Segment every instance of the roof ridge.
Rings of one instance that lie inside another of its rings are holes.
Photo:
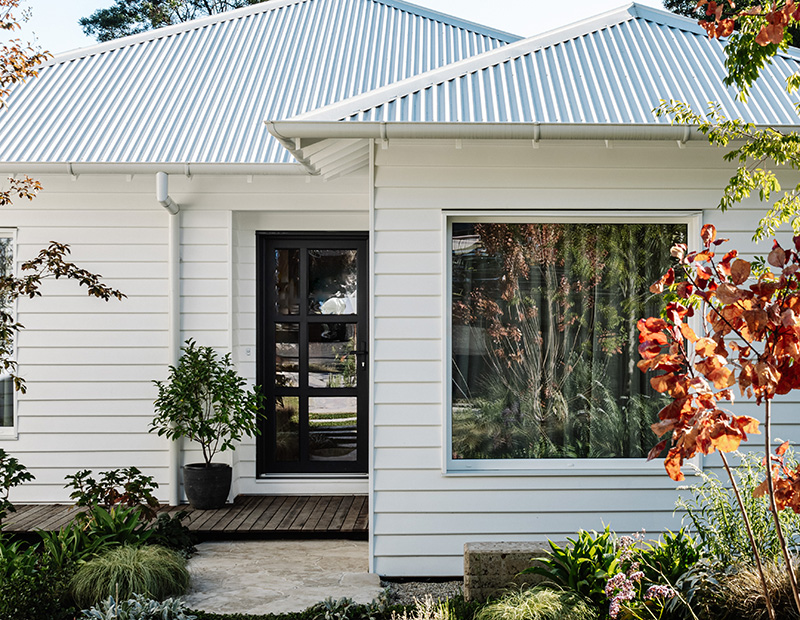
[[[523,37],[449,14],[408,2],[407,0],[372,0],[373,2],[389,6],[424,17],[437,21],[472,31],[503,40],[510,40],[514,42],[523,39]]]
[[[296,116],[289,119],[265,119],[270,120],[339,120],[407,94],[421,90],[440,82],[439,77],[447,75],[447,79],[455,79],[464,76],[481,67],[492,66],[559,43],[608,27],[623,23],[637,17],[636,11],[641,5],[630,3],[618,8],[560,27],[542,33],[429,71],[341,101]],[[339,109],[351,111],[337,114]],[[514,52],[519,48],[525,49],[519,53]],[[356,103],[363,104],[356,108],[352,106]],[[497,62],[491,62],[497,56]]]
[[[256,4],[175,24],[64,52],[41,64],[40,69],[130,46],[167,37],[217,24],[283,8],[287,6],[312,2],[320,0],[266,0]],[[372,2],[401,10],[423,17],[505,41],[519,41],[521,37],[454,16],[413,4],[404,0],[362,0],[366,2]]]

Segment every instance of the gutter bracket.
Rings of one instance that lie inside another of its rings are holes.
[[[532,147],[535,149],[539,149],[540,145],[541,135],[541,131],[540,124],[536,123],[533,128],[534,136],[532,142]]]
[[[382,150],[387,150],[389,147],[389,142],[387,134],[387,130],[386,123],[380,123],[380,136],[381,146]]]
[[[191,174],[190,163],[186,161],[185,166],[185,171],[184,173],[187,178],[187,179],[191,181],[193,177],[192,172]]]
[[[74,172],[72,163],[70,161],[68,164],[68,171],[70,175],[73,182],[77,181],[79,175]]]

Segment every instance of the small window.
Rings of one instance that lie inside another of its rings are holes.
[[[0,436],[7,435],[14,430],[14,393],[13,382],[9,374],[0,371]],[[12,232],[0,230],[0,277],[10,276],[14,274],[13,236]],[[6,309],[13,308],[13,301],[0,295],[0,303]]]
[[[637,367],[637,319],[660,313],[662,299],[647,290],[671,264],[670,246],[687,241],[687,223],[555,223],[501,223],[493,222],[459,221],[451,223],[451,310],[450,465],[454,470],[473,467],[467,463],[520,459],[641,459],[647,455],[655,440],[650,427],[665,402],[650,386],[648,379]]]

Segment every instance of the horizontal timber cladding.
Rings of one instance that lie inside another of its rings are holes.
[[[443,576],[463,573],[463,543],[477,541],[563,540],[580,529],[602,529],[606,524],[622,534],[644,528],[651,534],[680,525],[681,513],[672,514],[679,492],[658,463],[600,470],[581,469],[579,463],[545,467],[531,459],[528,471],[446,472],[446,376],[450,361],[447,349],[447,258],[445,216],[452,213],[489,215],[500,210],[508,214],[637,211],[668,214],[677,211],[702,214],[701,221],[714,223],[723,237],[745,257],[770,251],[767,244],[758,247],[750,240],[764,209],[756,200],[722,214],[715,208],[732,169],[721,158],[722,152],[697,142],[679,148],[673,143],[594,143],[542,142],[536,149],[529,143],[392,140],[387,148],[375,148],[374,279],[374,428],[372,529],[374,552],[372,570],[388,576]],[[781,401],[775,405],[775,435],[800,442],[800,426],[792,422],[795,403]],[[703,462],[704,470],[719,473],[722,467],[714,455]],[[736,403],[736,413],[758,414],[753,402]],[[758,448],[758,437],[742,448]],[[697,478],[687,474],[688,484]]]
[[[27,328],[19,335],[17,357],[29,391],[18,397],[15,436],[0,438],[0,445],[32,470],[37,479],[11,491],[13,502],[69,502],[63,478],[81,469],[104,470],[136,465],[160,484],[157,495],[163,502],[169,498],[169,441],[148,432],[156,390],[151,380],[166,378],[169,361],[169,214],[155,201],[155,175],[81,175],[74,179],[67,174],[39,176],[45,188],[33,202],[2,209],[0,228],[17,229],[16,261],[32,258],[51,239],[71,245],[70,261],[102,275],[105,282],[127,294],[126,300],[105,302],[88,297],[73,281],[45,281],[42,298],[19,301],[19,319]],[[217,347],[221,354],[230,350],[242,376],[255,381],[255,229],[369,229],[366,175],[326,182],[306,176],[170,176],[170,195],[181,207],[181,279],[180,283],[181,339],[193,338],[200,344]],[[365,480],[351,481],[334,489],[329,483],[287,481],[270,486],[254,480],[255,445],[247,439],[237,452],[216,457],[237,467],[234,492],[267,493],[366,493]],[[187,443],[183,462],[203,460],[198,450]]]

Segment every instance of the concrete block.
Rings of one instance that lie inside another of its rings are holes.
[[[464,547],[464,595],[466,600],[482,602],[506,589],[517,589],[521,587],[529,587],[539,582],[544,578],[532,574],[520,575],[522,571],[534,564],[531,558],[547,556],[551,546],[546,542],[467,542]]]

